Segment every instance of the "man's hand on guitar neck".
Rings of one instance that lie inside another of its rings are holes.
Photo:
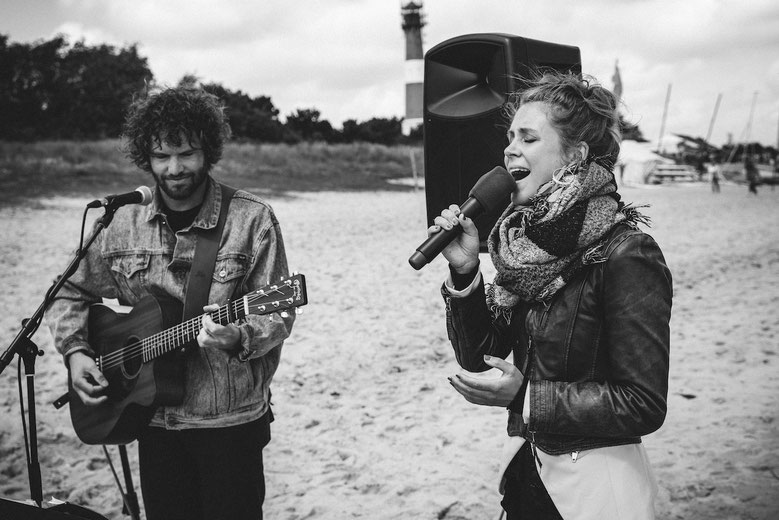
[[[105,392],[108,387],[108,382],[96,365],[95,360],[82,351],[78,351],[69,355],[67,359],[70,372],[71,382],[73,388],[84,404],[88,406],[95,406],[107,400]]]
[[[208,313],[218,311],[220,307],[216,304],[211,304],[204,307],[205,314],[203,316],[202,323],[202,327],[197,337],[197,341],[201,347],[209,347],[231,352],[235,352],[240,349],[240,331],[237,326],[230,324],[224,326],[216,323]]]

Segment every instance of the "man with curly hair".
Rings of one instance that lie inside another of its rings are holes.
[[[230,300],[287,276],[287,262],[279,224],[271,207],[256,196],[224,186],[211,176],[212,167],[219,161],[230,130],[222,103],[214,96],[198,88],[177,87],[141,96],[130,105],[124,128],[127,155],[135,165],[151,174],[157,184],[150,206],[131,205],[118,210],[110,226],[100,235],[49,310],[55,342],[69,369],[73,390],[87,407],[106,402],[108,382],[94,362],[95,353],[88,343],[87,318],[89,305],[112,297],[125,305],[134,305],[146,295],[185,301],[198,235],[217,226],[222,206],[229,202],[218,250],[205,312],[214,311]],[[184,386],[182,402],[159,407],[138,440],[141,487],[147,519],[261,519],[265,490],[262,449],[270,441],[270,382],[279,362],[282,343],[290,334],[295,315],[250,315],[235,324],[220,325],[204,313],[195,348],[187,348],[180,360],[184,367]]]

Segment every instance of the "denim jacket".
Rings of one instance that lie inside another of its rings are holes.
[[[101,298],[118,299],[120,304],[133,306],[146,295],[184,300],[189,271],[193,260],[196,235],[194,228],[210,229],[216,226],[221,208],[221,187],[211,177],[201,209],[192,224],[174,234],[166,221],[157,189],[149,206],[124,206],[117,211],[111,224],[98,236],[75,273],[64,286],[50,307],[47,315],[58,350],[65,356],[82,349],[94,355],[87,342],[87,317],[90,304],[100,302]],[[176,429],[232,426],[259,418],[269,410],[269,385],[278,365],[283,341],[289,336],[294,319],[294,312],[288,317],[282,318],[279,314],[249,315],[239,325],[241,347],[251,352],[245,363],[236,354],[213,348],[191,348],[182,357],[185,364],[184,401],[179,405],[159,408],[151,424]],[[219,245],[208,302],[224,305],[231,299],[279,280],[288,275],[286,255],[278,222],[270,206],[252,194],[239,190],[233,196]]]
[[[544,452],[555,455],[582,450],[640,442],[640,437],[657,430],[665,419],[669,364],[669,326],[672,296],[671,276],[659,247],[650,236],[620,224],[610,234],[600,255],[546,303],[518,304],[509,323],[502,318],[494,318],[487,308],[483,282],[464,298],[451,297],[445,286],[442,290],[447,310],[447,329],[459,364],[469,371],[483,371],[491,368],[482,361],[485,354],[506,358],[513,351],[515,365],[525,374],[526,383],[509,408],[508,435],[526,437]],[[529,423],[524,423],[522,406],[525,392],[529,392]]]

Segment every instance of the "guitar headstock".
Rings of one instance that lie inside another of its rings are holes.
[[[307,304],[307,297],[305,281],[305,277],[301,274],[295,274],[275,284],[271,284],[249,293],[244,296],[244,301],[246,314],[254,314],[263,315],[300,307]]]

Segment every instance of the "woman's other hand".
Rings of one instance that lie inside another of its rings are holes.
[[[479,244],[479,237],[478,230],[472,219],[465,216],[461,213],[458,205],[452,204],[434,219],[434,224],[428,228],[428,235],[430,236],[442,230],[450,230],[459,225],[462,226],[463,231],[443,249],[442,253],[454,270],[463,275],[474,270],[478,264]]]
[[[521,388],[524,378],[523,374],[512,364],[498,357],[484,355],[485,363],[501,371],[501,377],[495,378],[476,377],[473,373],[464,371],[448,379],[451,384],[468,402],[480,405],[506,407],[512,402]]]

